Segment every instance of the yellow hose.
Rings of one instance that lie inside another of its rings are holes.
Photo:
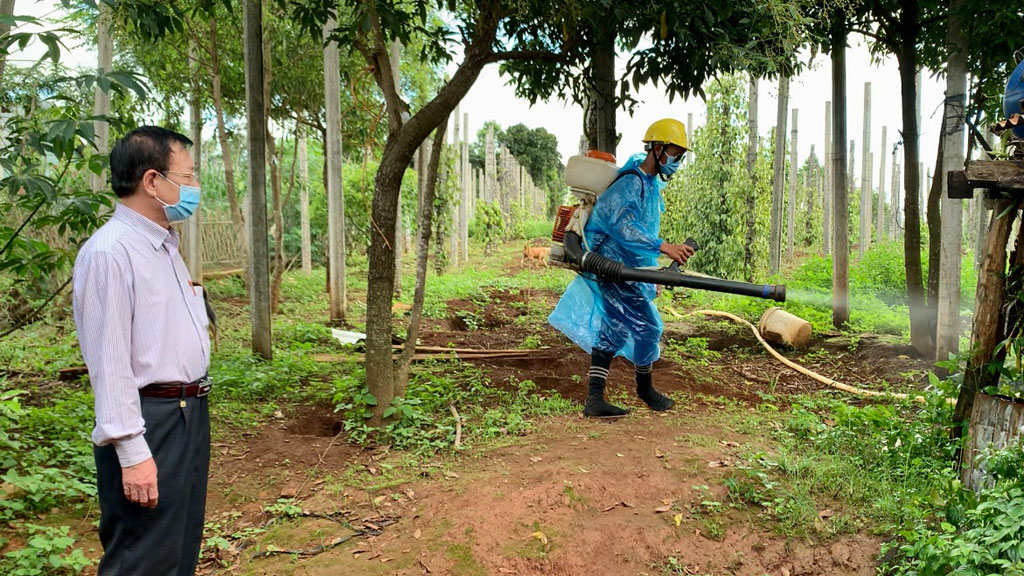
[[[904,400],[910,398],[906,393],[894,393],[869,390],[842,383],[816,373],[784,357],[775,350],[764,340],[759,331],[753,324],[742,318],[726,312],[710,310],[697,310],[694,314],[726,318],[748,326],[761,344],[775,359],[792,369],[830,387],[859,396],[892,398]],[[671,307],[665,307],[671,314],[679,318],[685,318]],[[913,397],[914,402],[925,403],[926,399],[922,396],[918,395]]]

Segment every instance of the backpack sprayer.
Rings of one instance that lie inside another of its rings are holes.
[[[551,264],[579,272],[588,272],[607,282],[632,281],[656,284],[672,287],[678,286],[768,299],[785,302],[785,285],[747,283],[682,272],[674,261],[667,269],[644,269],[628,267],[621,262],[610,259],[586,248],[584,241],[584,228],[598,197],[620,176],[613,155],[590,150],[586,156],[574,156],[570,158],[566,168],[565,177],[570,190],[580,203],[573,206],[559,206],[552,235],[552,244],[549,260]],[[688,243],[696,249],[696,243],[688,239]]]

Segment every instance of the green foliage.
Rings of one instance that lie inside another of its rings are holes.
[[[473,237],[484,243],[485,249],[485,254],[490,254],[505,236],[505,225],[498,202],[489,203],[480,200],[476,204],[476,214],[472,223],[471,232]]]
[[[447,147],[442,152],[438,168],[432,219],[433,229],[432,237],[435,269],[439,274],[446,269],[453,257],[450,253],[452,235],[459,232],[453,228],[455,224],[453,216],[459,204],[460,188],[455,173],[457,156],[455,148]]]
[[[0,571],[11,576],[57,576],[80,573],[87,567],[94,563],[83,555],[81,549],[72,549],[76,539],[69,535],[69,527],[63,526],[56,528],[27,524],[28,539],[24,547],[7,552],[0,561]]]
[[[952,574],[979,575],[997,574],[1010,575],[1024,575],[1024,466],[1024,450],[1018,444],[1003,450],[989,453],[984,458],[987,469],[992,479],[991,485],[974,494],[962,490],[955,480],[956,494],[955,504],[943,513],[921,519],[899,532],[900,540],[887,546],[897,553],[899,559],[883,571],[887,574],[898,575]]]

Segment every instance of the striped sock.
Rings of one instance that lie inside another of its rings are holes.
[[[656,411],[662,411],[667,410],[674,405],[674,401],[658,392],[653,386],[652,364],[641,366],[636,366],[635,373],[637,386],[636,391],[638,396],[652,409]]]
[[[613,354],[595,348],[592,356],[592,362],[588,373],[589,377],[588,393],[584,411],[585,416],[624,416],[628,411],[605,402],[604,392],[609,372],[609,369]]]

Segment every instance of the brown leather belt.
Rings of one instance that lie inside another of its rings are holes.
[[[156,383],[148,385],[143,388],[139,389],[139,395],[143,397],[168,398],[201,397],[206,396],[212,388],[212,382],[207,374],[201,378],[193,382],[189,383],[171,382],[167,383]]]

